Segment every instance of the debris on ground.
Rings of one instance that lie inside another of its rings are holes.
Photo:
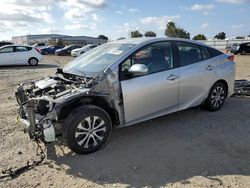
[[[250,96],[250,81],[246,80],[236,80],[235,83],[234,92],[234,96]]]

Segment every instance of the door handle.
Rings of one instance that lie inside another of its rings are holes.
[[[210,65],[208,65],[206,69],[206,70],[210,71],[214,69],[214,66]]]
[[[179,78],[179,76],[177,75],[172,74],[166,79],[169,80],[173,81]]]

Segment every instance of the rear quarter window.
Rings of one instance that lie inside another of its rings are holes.
[[[213,48],[209,48],[209,46],[207,49],[211,57],[211,58],[224,54],[222,52]]]

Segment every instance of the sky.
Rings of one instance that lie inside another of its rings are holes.
[[[17,36],[31,34],[49,34],[53,33],[77,36],[82,35],[97,37],[98,35],[103,34],[113,40],[122,37],[127,38],[132,30],[138,30],[143,34],[149,30],[156,32],[158,36],[164,36],[164,31],[168,22],[171,21],[175,22],[177,26],[181,27],[190,32],[191,37],[197,34],[203,34],[209,38],[213,38],[215,34],[222,31],[226,32],[228,37],[250,35],[250,0],[204,0],[200,1],[196,0],[155,0],[151,1],[147,0],[0,0],[0,40],[10,40],[12,36]]]

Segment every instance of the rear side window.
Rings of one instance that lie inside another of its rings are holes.
[[[16,52],[22,52],[27,51],[33,49],[31,47],[17,46],[16,48]]]
[[[176,42],[178,50],[180,63],[181,66],[184,66],[196,63],[202,61],[202,55],[201,50],[199,45],[197,45],[185,42]]]
[[[209,46],[207,49],[211,57],[212,58],[223,54],[223,53],[213,48],[209,48]]]

